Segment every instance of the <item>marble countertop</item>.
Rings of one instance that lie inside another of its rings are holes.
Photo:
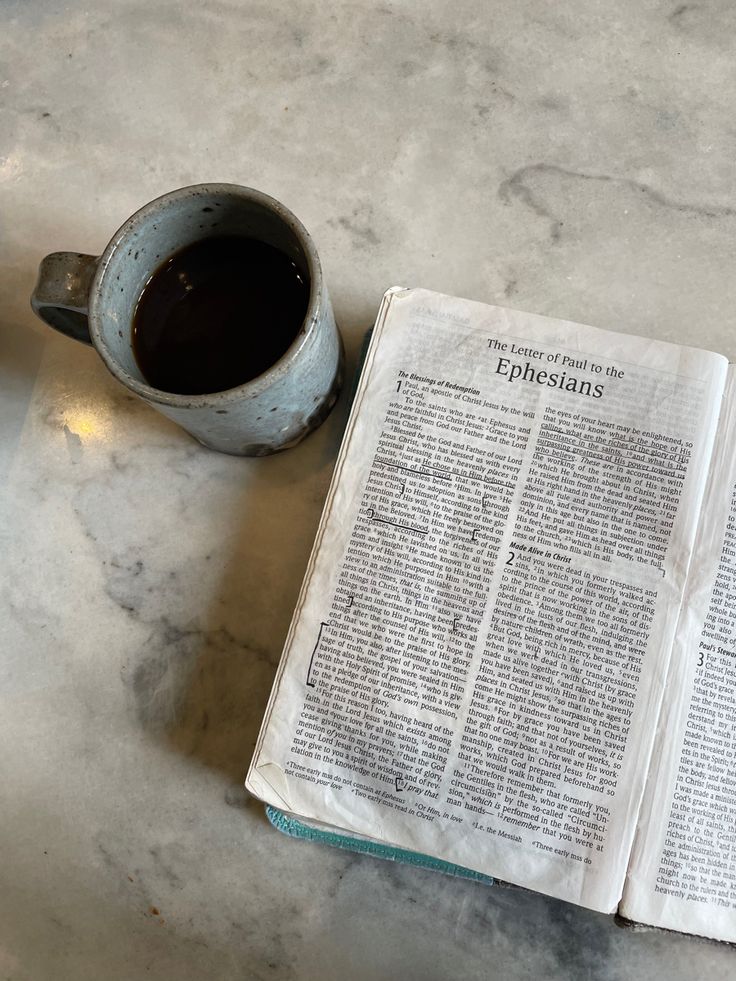
[[[58,249],[96,252],[136,207],[172,187],[214,179],[256,186],[286,202],[311,230],[319,248],[353,369],[360,339],[389,284],[416,285],[607,327],[708,347],[736,358],[734,46],[736,7],[728,0],[592,3],[588,0],[292,2],[82,0],[3,0],[0,39],[0,548],[0,977],[14,981],[109,979],[417,979],[724,979],[736,976],[736,953],[725,947],[667,934],[624,932],[608,918],[532,894],[496,889],[290,840],[275,833],[241,787],[320,513],[345,419],[345,397],[323,427],[298,448],[267,460],[234,459],[208,452],[118,386],[93,352],[35,323],[27,303],[41,256]]]

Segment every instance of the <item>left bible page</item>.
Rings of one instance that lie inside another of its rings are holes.
[[[435,856],[591,908],[612,912],[621,896],[727,368],[720,356],[417,290],[396,290],[384,299],[247,783],[254,795],[297,815]]]

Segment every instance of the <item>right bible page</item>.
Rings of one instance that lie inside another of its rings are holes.
[[[620,912],[630,920],[736,943],[736,366],[730,366],[708,484],[674,647],[645,798]]]

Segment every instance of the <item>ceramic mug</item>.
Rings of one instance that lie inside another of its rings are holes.
[[[34,312],[50,326],[75,339],[92,344],[111,373],[130,390],[212,449],[237,455],[262,456],[296,444],[324,420],[337,399],[342,381],[343,350],[314,244],[301,222],[282,204],[262,192],[235,185],[218,183],[190,186],[170,192],[144,206],[124,223],[99,257],[68,252],[52,253],[43,259],[31,302]],[[222,235],[246,236],[276,247],[292,259],[311,291],[304,321],[287,351],[261,375],[226,391],[197,395],[174,394],[149,386],[137,365],[133,350],[133,316],[138,299],[152,274],[173,254],[199,240]]]

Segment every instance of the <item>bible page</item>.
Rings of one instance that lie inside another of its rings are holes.
[[[731,365],[713,457],[713,461],[675,642],[647,789],[621,912],[637,921],[736,943],[736,369]]]
[[[393,289],[381,307],[300,597],[247,780],[251,793],[291,813],[437,857],[597,910],[614,911],[621,897],[725,379],[726,360],[717,355],[413,289]]]

